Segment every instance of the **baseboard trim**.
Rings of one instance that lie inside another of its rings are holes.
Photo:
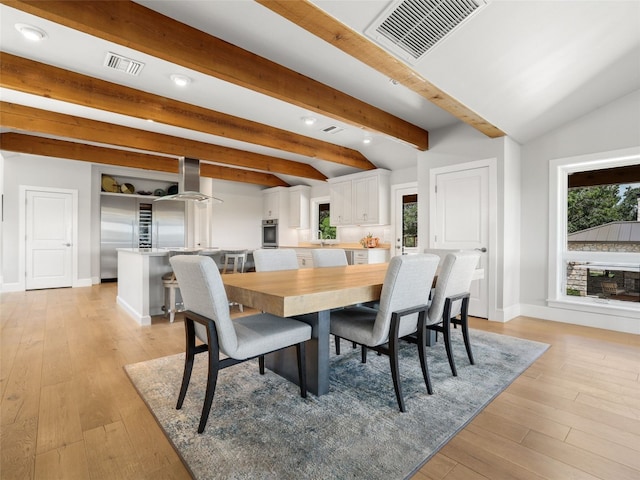
[[[640,323],[637,318],[612,314],[606,314],[580,311],[576,310],[555,308],[545,306],[525,304],[520,304],[520,315],[539,319],[609,330],[640,335]]]

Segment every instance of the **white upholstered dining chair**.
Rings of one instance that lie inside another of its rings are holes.
[[[397,401],[401,412],[406,411],[401,388],[398,360],[399,339],[412,335],[417,333],[417,345],[423,376],[428,393],[432,393],[426,358],[425,324],[431,286],[439,260],[437,256],[426,254],[395,256],[390,260],[383,284],[378,310],[366,307],[352,307],[342,310],[332,311],[331,316],[330,333],[366,347],[362,349],[362,361],[366,363],[366,348],[389,356],[391,372]]]
[[[344,266],[348,265],[346,253],[344,249],[329,247],[328,248],[312,249],[311,252],[314,267],[327,267]]]
[[[470,363],[474,365],[474,360],[469,339],[468,322],[468,306],[470,295],[469,291],[474,272],[477,267],[481,253],[473,251],[459,251],[451,253],[447,253],[442,262],[428,312],[427,329],[442,333],[450,366],[453,376],[458,376],[452,352],[450,329],[450,324],[461,325],[466,350]]]
[[[311,338],[311,326],[300,321],[264,313],[247,316],[231,320],[228,305],[228,300],[219,271],[212,258],[201,256],[175,256],[169,259],[179,282],[186,310],[185,315],[186,353],[183,377],[176,409],[181,409],[185,398],[196,353],[208,352],[208,376],[204,403],[198,429],[199,434],[204,431],[212,404],[219,370],[223,369],[254,358],[259,358],[260,373],[264,373],[264,355],[291,346],[296,345],[299,383],[301,396],[306,397],[307,390],[306,383],[305,342]],[[196,346],[196,338],[204,343]],[[220,359],[220,353],[228,358]]]
[[[299,268],[296,252],[292,249],[282,248],[283,249],[278,248],[274,249],[258,249],[253,252],[256,272],[265,271],[292,270]]]

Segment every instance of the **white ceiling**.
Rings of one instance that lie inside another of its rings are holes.
[[[521,143],[527,142],[640,87],[640,1],[557,1],[493,0],[443,40],[413,68],[427,79]],[[363,131],[322,116],[312,128],[304,125],[300,118],[309,113],[300,108],[111,43],[0,5],[0,46],[3,51],[113,82],[195,104],[358,150],[380,168],[397,169],[415,165],[418,152],[406,144],[378,134],[370,145],[362,145]],[[141,4],[338,89],[430,131],[455,124],[458,120],[413,92],[345,54],[251,0],[210,1],[142,0]],[[276,156],[310,164],[330,177],[355,171],[349,167],[214,136],[1,89],[2,100]],[[316,5],[361,34],[392,2],[385,0],[314,1]],[[139,77],[134,77],[103,67],[104,57],[109,50],[146,63]],[[37,26],[48,32],[47,40],[38,44],[26,43],[13,26],[19,22]],[[171,73],[184,73],[194,80],[187,89],[178,89],[168,80]],[[320,130],[329,125],[339,125],[346,130],[332,136]],[[307,179],[280,177],[291,184],[314,183]]]

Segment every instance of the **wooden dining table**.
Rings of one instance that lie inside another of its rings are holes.
[[[222,276],[226,292],[229,300],[258,310],[285,317],[294,317],[312,325],[312,339],[307,343],[306,354],[308,390],[318,396],[329,393],[329,378],[330,310],[338,308],[379,300],[388,263],[376,264],[352,265],[338,267],[314,268],[266,272],[253,272]],[[268,355],[264,362],[268,368],[297,384],[297,364],[294,349],[288,349]]]

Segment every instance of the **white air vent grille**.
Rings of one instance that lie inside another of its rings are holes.
[[[111,68],[134,76],[138,76],[144,66],[144,63],[134,60],[108,51],[104,64],[106,67]]]
[[[366,34],[396,55],[414,65],[435,45],[460,24],[481,7],[485,5],[485,0],[401,0],[385,10],[381,16],[366,30]]]
[[[323,132],[332,134],[336,134],[340,132],[344,131],[344,129],[340,127],[333,125],[327,127],[322,129]]]

